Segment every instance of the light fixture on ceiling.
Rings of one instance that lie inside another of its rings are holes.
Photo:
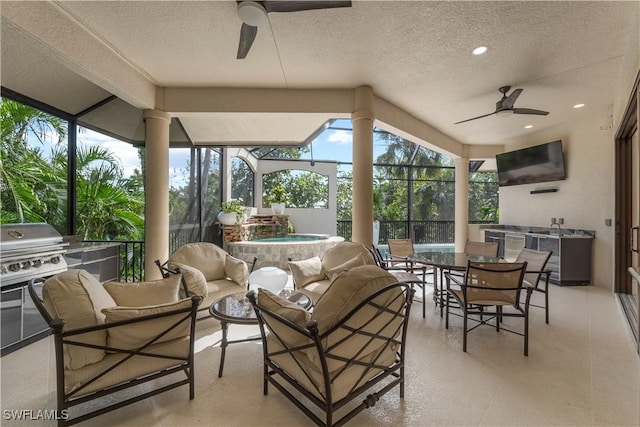
[[[256,27],[265,20],[267,19],[267,12],[264,7],[260,4],[254,1],[243,1],[238,4],[238,14],[243,23],[251,26]]]
[[[485,46],[479,46],[472,51],[473,55],[481,55],[487,52],[488,48]]]
[[[514,111],[511,109],[504,109],[496,112],[496,115],[500,117],[506,117],[510,116],[514,114]]]
[[[533,128],[533,125],[525,125],[524,127],[525,129],[529,129]]]
[[[573,105],[574,110],[575,109],[578,109],[583,107],[586,105],[582,103],[577,104]]]

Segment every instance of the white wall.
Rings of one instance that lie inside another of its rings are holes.
[[[285,214],[290,216],[290,221],[294,225],[296,233],[307,233],[336,235],[337,231],[337,209],[333,201],[337,200],[337,163],[333,162],[315,162],[314,166],[310,166],[310,162],[290,161],[270,161],[264,160],[259,162],[255,178],[255,199],[259,214],[266,214],[271,213],[271,208],[262,208],[262,175],[275,171],[286,169],[306,170],[328,176],[329,186],[329,209],[307,209],[286,207]]]
[[[567,180],[548,183],[500,187],[500,224],[550,227],[550,217],[561,217],[565,219],[564,228],[595,230],[596,234],[593,251],[592,284],[613,289],[613,263],[614,227],[605,225],[605,219],[614,219],[614,130],[601,131],[600,127],[609,115],[609,111],[593,111],[572,123],[559,126],[532,135],[526,140],[515,142],[506,146],[506,151],[543,143],[562,138],[565,157]],[[530,194],[531,189],[558,187],[557,193]]]

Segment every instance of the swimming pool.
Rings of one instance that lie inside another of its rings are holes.
[[[303,260],[317,256],[321,257],[327,249],[340,242],[345,241],[343,237],[335,236],[331,236],[324,234],[290,234],[284,237],[267,238],[249,241],[229,242],[225,242],[225,249],[234,256],[247,262],[252,262],[254,257],[258,257],[255,269],[267,266],[274,266],[288,271],[288,259],[297,260]]]

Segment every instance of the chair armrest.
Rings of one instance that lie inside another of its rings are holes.
[[[443,273],[447,283],[447,289],[449,289],[452,281],[457,285],[458,285],[465,288],[466,284],[464,280],[465,279],[465,275],[459,274],[459,272],[444,271]]]
[[[157,259],[154,261],[159,270],[162,275],[163,278],[167,278],[171,274],[176,274],[179,272],[176,270],[172,269],[168,267],[168,261],[164,262],[166,263],[161,263],[159,259]]]

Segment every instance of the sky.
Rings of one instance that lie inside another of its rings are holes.
[[[135,169],[141,169],[140,161],[137,148],[130,143],[119,141],[110,137],[85,128],[80,128],[78,139],[78,147],[100,146],[110,150],[118,160],[125,177],[131,176]],[[351,130],[333,129],[327,129],[312,142],[314,160],[320,160],[348,162],[352,162],[352,134]],[[190,149],[172,149],[169,159],[170,163],[170,180],[174,183],[185,179],[186,166],[190,156]],[[334,123],[333,127],[351,129],[351,120],[339,120]],[[374,142],[374,158],[382,154],[384,149],[383,144]],[[46,142],[42,147],[46,157],[51,153],[51,142]],[[311,159],[311,152],[302,154],[302,159]],[[32,144],[40,145],[40,143],[32,142]]]

